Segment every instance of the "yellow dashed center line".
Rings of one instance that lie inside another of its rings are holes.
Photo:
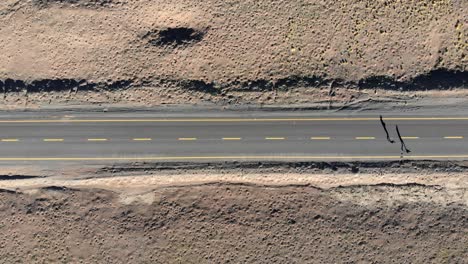
[[[45,142],[62,142],[66,140],[60,138],[46,138],[42,140]],[[227,141],[239,141],[243,139],[240,137],[223,137],[222,140]],[[86,141],[95,142],[99,142],[108,141],[108,138],[90,138]],[[310,137],[310,140],[331,140],[331,137],[327,137],[323,136],[324,137]],[[464,139],[464,136],[444,136],[443,139]],[[285,137],[265,137],[265,140],[285,140]],[[374,137],[355,137],[356,140],[372,140],[377,139]],[[152,141],[152,138],[133,138],[132,141]],[[179,141],[194,141],[198,140],[198,138],[178,138]],[[19,139],[1,139],[0,142],[19,142]],[[409,140],[414,139],[420,139],[420,137],[407,136],[401,138],[404,139]]]
[[[65,140],[63,139],[43,139],[44,142],[62,142]]]
[[[18,139],[1,139],[2,142],[17,142],[20,140]]]
[[[164,160],[228,160],[260,160],[258,159],[267,160],[285,159],[292,160],[349,160],[358,159],[363,160],[367,159],[380,160],[397,160],[401,158],[399,155],[391,156],[390,155],[386,156],[284,156],[278,155],[280,156],[171,156],[159,156],[125,157],[87,157],[89,158],[79,157],[10,157],[4,158],[0,157],[0,161],[122,161],[129,160],[127,161]],[[463,154],[459,155],[426,155],[404,156],[408,159],[468,159],[468,154]]]

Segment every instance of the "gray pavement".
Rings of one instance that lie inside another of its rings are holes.
[[[259,115],[246,113],[236,116],[231,113],[225,117],[220,113],[206,117],[202,115],[186,117],[180,116],[165,116],[160,113],[145,112],[140,114],[124,112],[111,114],[97,113],[81,113],[75,116],[55,114],[27,115],[3,115],[0,119],[0,164],[14,164],[48,162],[98,163],[103,162],[132,161],[156,161],[185,160],[189,161],[232,160],[393,160],[401,158],[400,144],[395,131],[397,123],[411,154],[404,153],[404,158],[417,159],[448,159],[452,160],[468,159],[468,117],[460,116],[414,116],[393,114],[385,117],[388,129],[396,144],[389,143],[377,115],[326,115],[294,116],[289,112],[285,113],[277,112]]]

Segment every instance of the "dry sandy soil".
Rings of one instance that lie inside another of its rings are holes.
[[[96,81],[162,78],[228,83],[234,81],[249,81],[277,79],[292,76],[329,77],[334,79],[357,80],[373,76],[411,78],[439,68],[467,70],[466,41],[468,4],[464,1],[448,0],[400,1],[393,0],[377,1],[326,0],[318,1],[243,1],[209,0],[194,1],[184,0],[5,0],[0,6],[1,44],[1,77],[24,80],[79,78]],[[164,30],[176,30],[173,34]]]
[[[388,0],[292,0],[0,0],[0,93],[0,109],[34,108],[94,105],[155,106],[168,105],[288,105],[336,109],[388,101],[403,105],[410,101],[430,96],[434,105],[447,96],[467,101],[468,2],[464,0],[426,0],[410,1]],[[466,165],[445,171],[444,166],[420,167],[409,164],[403,169],[392,163],[384,169],[328,168],[306,167],[291,169],[253,166],[249,169],[218,168],[165,170],[130,166],[130,171],[116,167],[104,169],[86,168],[51,169],[22,167],[1,168],[0,179],[0,263],[438,263],[465,263],[468,258],[468,182]]]
[[[462,0],[434,0],[412,1],[382,0],[377,1],[327,0],[316,1],[200,0],[3,0],[0,4],[0,89],[5,92],[3,108],[22,107],[39,107],[44,104],[131,104],[152,106],[166,104],[302,104],[326,100],[339,102],[366,99],[377,89],[384,91],[444,90],[454,88],[466,89],[468,77],[467,40],[468,3]]]
[[[51,263],[250,263],[465,263],[468,256],[468,177],[465,171],[453,170],[438,172],[409,164],[401,174],[387,169],[365,170],[353,173],[340,170],[316,169],[285,169],[281,167],[240,169],[182,170],[157,170],[142,174],[136,170],[125,172],[116,168],[71,170],[56,176],[51,172],[35,174],[44,178],[22,178],[14,173],[26,173],[26,169],[6,169],[0,183],[0,251],[0,262]]]

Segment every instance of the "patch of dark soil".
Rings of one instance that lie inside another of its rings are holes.
[[[110,80],[106,82],[92,82],[80,79],[48,79],[29,81],[10,79],[0,80],[0,91],[7,93],[30,92],[35,93],[39,92],[62,91],[76,91],[80,90],[91,91],[105,90],[114,91],[136,87],[141,85],[158,87],[162,85],[168,85],[178,87],[185,90],[191,90],[206,93],[213,95],[224,95],[226,91],[230,90],[250,92],[248,91],[256,91],[287,90],[296,87],[306,87],[315,88],[327,86],[328,87],[343,87],[373,89],[406,90],[418,91],[423,90],[441,90],[455,88],[464,88],[468,87],[468,72],[462,71],[436,70],[408,81],[402,82],[386,76],[375,76],[360,81],[356,83],[339,80],[334,80],[318,77],[311,77],[291,76],[286,78],[275,80],[254,80],[246,82],[235,81],[228,83],[223,83],[207,82],[200,80],[172,80],[168,79],[135,81],[131,80]]]
[[[233,89],[237,91],[260,91],[283,90],[287,90],[294,87],[308,87],[315,88],[329,85],[332,83],[336,83],[338,82],[344,85],[345,83],[341,80],[332,80],[317,76],[300,76],[295,75],[275,80],[264,80],[266,79],[252,80],[243,82],[235,81],[231,83],[223,85],[226,89]]]
[[[182,184],[173,185],[173,186],[169,185],[159,188],[160,189],[176,188],[187,187],[197,187],[210,186],[227,187],[231,186],[236,187],[246,187],[265,188],[269,188],[273,189],[278,188],[286,188],[290,187],[295,188],[303,188],[305,187],[317,190],[325,190],[321,188],[310,184],[273,184],[275,185],[267,184],[263,184],[244,182],[227,182],[221,181],[219,182],[210,182],[195,184],[191,183],[186,185]]]
[[[330,188],[335,190],[344,189],[351,189],[372,188],[387,187],[392,188],[398,188],[402,189],[407,188],[428,188],[437,190],[441,190],[442,188],[441,186],[435,185],[428,185],[417,183],[406,183],[402,184],[386,183],[377,183],[379,184],[365,185],[358,184],[360,185],[349,185],[343,186],[341,185],[336,187]]]
[[[83,7],[105,7],[109,6],[115,2],[114,0],[33,0],[33,4],[40,7],[46,7],[51,4],[68,4],[75,5]]]
[[[211,93],[223,93],[219,90],[230,90],[250,92],[255,91],[266,91],[279,90],[286,91],[292,88],[301,87],[317,88],[322,87],[338,87],[368,89],[402,90],[415,91],[438,90],[446,90],[456,88],[468,88],[468,72],[443,69],[438,69],[416,77],[407,81],[400,81],[394,78],[387,76],[374,76],[354,82],[317,76],[299,76],[295,75],[275,80],[270,80],[262,79],[246,81],[234,81],[227,83],[209,83],[199,80],[188,80],[179,82],[181,87]]]
[[[25,175],[0,175],[0,180],[18,180],[27,179],[40,178],[44,178],[43,176],[39,176]]]
[[[91,82],[86,80],[64,79],[50,79],[36,80],[29,82],[21,80],[7,79],[3,80],[0,80],[0,91],[7,93],[16,93],[21,92],[36,93],[43,92],[78,91],[85,91],[111,90],[127,89],[133,86],[133,81],[129,80],[121,80],[105,82]]]
[[[63,186],[46,186],[48,187],[44,187],[41,189],[48,191],[67,192],[70,191],[77,191],[77,189],[74,189]]]
[[[446,90],[454,88],[468,88],[468,72],[464,71],[460,71],[443,69],[437,69],[416,77],[407,81],[401,81],[389,76],[374,76],[360,80],[357,82],[346,81],[341,79],[332,79],[316,76],[292,76],[276,80],[255,80],[244,82],[234,82],[224,86],[227,87],[235,87],[236,90],[247,91],[258,91],[287,90],[296,87],[309,87],[314,88],[326,86],[343,87],[348,87],[366,89],[404,90],[413,91],[438,90]]]
[[[151,31],[144,35],[143,39],[147,40],[151,45],[156,46],[169,46],[173,47],[186,46],[192,45],[196,43],[201,41],[204,37],[207,31],[205,30],[200,30],[192,28],[182,27],[177,27],[175,28],[167,28],[159,30]]]
[[[12,194],[17,194],[18,192],[12,190],[4,189],[0,189],[0,195],[1,193]]]
[[[178,83],[185,89],[208,93],[213,95],[217,94],[221,92],[221,90],[216,88],[214,83],[208,83],[198,80],[183,80]]]
[[[406,90],[413,91],[436,90],[445,90],[453,88],[466,88],[468,85],[468,71],[461,71],[442,69],[437,69],[416,77],[406,82],[397,80],[387,76],[373,76],[360,81],[357,84],[359,88],[364,88],[369,89],[378,88],[390,90]]]

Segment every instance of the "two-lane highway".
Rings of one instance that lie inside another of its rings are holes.
[[[370,160],[399,159],[401,155],[400,144],[395,129],[395,124],[399,126],[404,140],[411,151],[405,158],[418,159],[468,159],[468,117],[403,117],[393,116],[385,118],[390,135],[397,142],[392,144],[387,141],[385,132],[378,117],[279,117],[262,118],[130,118],[66,118],[44,119],[0,119],[0,162],[73,161],[77,162],[124,161],[146,160],[150,161],[183,160],[291,160]]]

